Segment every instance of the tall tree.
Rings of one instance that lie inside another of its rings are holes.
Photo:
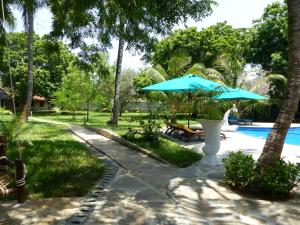
[[[117,125],[118,121],[120,106],[120,93],[121,71],[124,46],[128,49],[135,49],[143,51],[152,46],[155,36],[159,34],[165,34],[169,32],[175,24],[181,21],[185,22],[189,18],[199,20],[212,12],[211,5],[215,2],[212,0],[169,0],[163,1],[159,0],[147,1],[146,0],[132,1],[117,0],[111,1],[84,1],[85,5],[83,9],[79,7],[81,1],[71,1],[75,4],[70,4],[70,1],[61,1],[55,0],[60,4],[53,4],[52,9],[54,13],[54,34],[64,34],[69,37],[74,41],[80,42],[82,38],[92,34],[98,37],[100,43],[107,46],[111,45],[111,40],[114,38],[118,39],[119,43],[115,80],[115,91],[112,124]],[[66,22],[59,22],[61,18]],[[61,15],[62,10],[66,12]],[[77,14],[76,10],[79,10]]]
[[[262,153],[259,159],[259,163],[262,168],[267,165],[273,165],[281,156],[285,138],[298,106],[300,95],[300,0],[288,0],[288,45],[289,49],[288,72],[288,77],[287,96],[284,104],[278,116],[271,132],[268,137],[266,142]]]
[[[96,98],[100,91],[101,83],[111,75],[111,68],[108,63],[108,59],[107,55],[103,52],[101,50],[98,45],[83,45],[81,48],[81,52],[79,52],[78,57],[76,63],[85,75],[85,85],[84,89],[85,91],[82,95],[82,97],[85,101],[85,106],[87,113],[87,123],[89,120],[89,112],[92,104],[98,99]]]
[[[31,105],[33,93],[33,45],[34,23],[34,15],[37,9],[42,8],[45,4],[45,0],[16,0],[16,5],[21,9],[22,13],[25,31],[27,32],[27,48],[28,54],[27,52],[28,62],[28,67],[27,88],[27,95],[26,100],[23,111],[23,119],[28,122],[28,117],[31,109]]]

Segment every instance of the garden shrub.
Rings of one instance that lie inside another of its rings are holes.
[[[281,159],[277,163],[271,167],[264,168],[262,174],[259,168],[258,163],[250,155],[246,155],[240,151],[238,152],[232,152],[223,160],[226,171],[224,181],[233,188],[257,195],[257,196],[264,197],[271,199],[277,199],[287,197],[292,189],[298,185],[299,179],[300,168],[298,166],[291,163],[288,163]]]
[[[233,152],[229,153],[228,157],[224,159],[226,172],[225,177],[225,182],[231,186],[242,190],[247,189],[253,182],[256,178],[257,177],[256,164],[252,156],[244,154],[240,151],[235,153]]]
[[[298,176],[300,171],[299,167],[293,164],[288,162],[288,163],[283,160],[279,160],[273,167],[269,167],[265,168],[263,173],[260,177],[258,185],[259,185],[260,189],[260,191],[266,195],[274,196],[277,197],[281,198],[287,196],[290,191],[295,187],[296,187],[299,180]]]
[[[160,123],[157,119],[157,116],[153,113],[151,112],[147,115],[146,120],[139,120],[139,121],[141,128],[142,129],[138,129],[130,128],[128,130],[123,136],[128,139],[132,139],[136,138],[137,135],[139,135],[143,138],[142,139],[148,142],[154,142],[159,140],[160,132]],[[133,123],[133,118],[132,121]]]

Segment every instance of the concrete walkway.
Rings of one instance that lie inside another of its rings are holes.
[[[138,225],[176,224],[193,225],[205,224],[210,225],[229,224],[233,225],[240,224],[247,224],[251,225],[260,224],[273,224],[288,225],[299,224],[300,218],[300,198],[298,194],[291,201],[273,202],[248,198],[233,192],[224,185],[221,181],[224,171],[222,167],[211,167],[203,166],[198,163],[186,168],[179,168],[161,163],[142,154],[131,150],[113,141],[82,127],[73,126],[70,128],[73,133],[116,162],[120,167],[116,176],[113,180],[104,197],[103,204],[95,208],[85,223],[89,225],[100,224],[119,225],[123,224]],[[55,223],[40,223],[39,218],[45,220],[45,214],[40,215],[33,210],[31,213],[37,222],[31,224],[57,224]],[[26,224],[21,221],[15,224]],[[46,204],[40,208],[47,208]]]
[[[129,149],[117,143],[84,128],[74,126],[70,128],[74,133],[116,161],[123,167],[113,182],[107,195],[106,202],[103,207],[94,213],[89,219],[87,224],[196,224],[296,224],[300,221],[300,199],[298,195],[290,201],[280,202],[273,202],[247,198],[233,192],[226,187],[220,180],[224,172],[222,167],[211,168],[197,163],[190,167],[181,169],[161,163]]]

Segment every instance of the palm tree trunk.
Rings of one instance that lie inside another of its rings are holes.
[[[122,61],[123,57],[124,45],[124,40],[121,36],[119,39],[119,43],[117,61],[116,71],[115,80],[115,88],[114,103],[113,108],[112,125],[118,126],[118,123],[120,111],[120,104],[121,78]]]
[[[27,96],[25,105],[23,111],[24,115],[24,119],[27,123],[28,120],[28,118],[31,108],[32,99],[33,91],[33,34],[34,30],[33,23],[34,21],[33,10],[28,10],[28,28],[27,32],[28,36],[28,75],[27,92]]]
[[[300,94],[300,0],[288,0],[288,13],[289,31],[288,35],[289,41],[289,56],[288,79],[287,96],[283,106],[278,116],[271,132],[267,140],[262,153],[259,159],[259,163],[262,168],[268,165],[272,165],[276,160],[280,159],[284,142],[286,135],[295,115],[298,105]]]

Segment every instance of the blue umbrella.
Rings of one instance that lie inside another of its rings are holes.
[[[166,92],[187,93],[191,93],[195,92],[199,90],[202,90],[206,92],[215,91],[223,91],[224,89],[228,90],[231,89],[223,85],[192,74],[188,74],[188,75],[181,77],[173,79],[156,84],[142,88],[142,90],[147,91],[161,91]]]
[[[231,89],[218,95],[213,97],[213,99],[218,100],[267,100],[268,98],[266,97],[255,93],[244,89],[238,88],[234,88],[236,89]]]

